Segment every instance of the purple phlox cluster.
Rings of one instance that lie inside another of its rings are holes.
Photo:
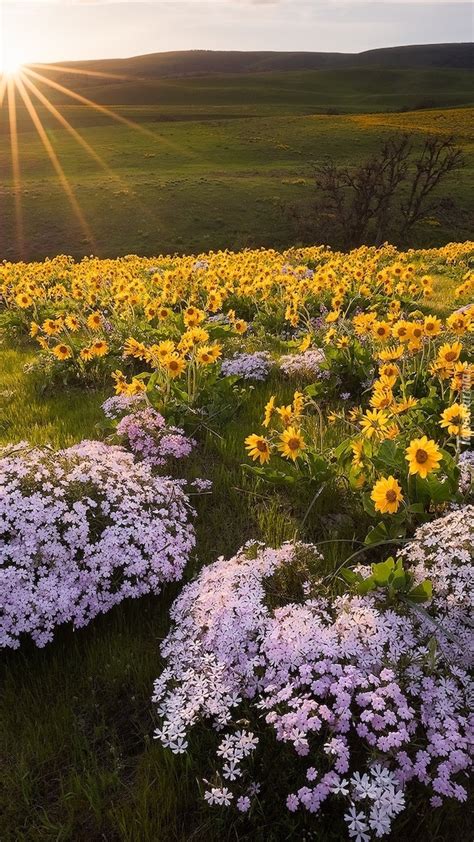
[[[425,622],[429,630],[436,619],[438,643],[447,657],[466,666],[472,666],[474,647],[474,633],[471,619],[474,611],[474,504],[453,511],[431,524],[426,524],[418,529],[414,541],[400,551],[400,557],[409,565],[417,583],[427,579],[431,580],[436,601],[436,617],[430,622],[424,611],[420,617],[420,622]]]
[[[273,363],[270,354],[265,351],[259,351],[252,353],[242,353],[236,354],[230,359],[222,361],[221,371],[224,376],[237,376],[247,380],[253,380],[262,381],[266,379],[271,369]]]
[[[105,400],[101,407],[105,415],[109,419],[116,419],[125,413],[130,412],[132,409],[141,408],[146,405],[146,400],[143,394],[130,395],[122,394],[115,395]]]
[[[303,552],[319,558],[315,547],[287,543],[279,549],[245,546],[231,560],[219,559],[185,587],[171,609],[172,628],[161,649],[167,666],[155,685],[154,697],[162,723],[155,735],[172,750],[186,751],[190,730],[204,720],[221,733],[206,799],[212,804],[248,809],[250,772],[246,756],[234,757],[233,739],[245,710],[253,752],[265,727],[307,765],[305,780],[299,779],[298,764],[293,764],[294,788],[286,796],[287,809],[318,813],[328,799],[340,798],[349,838],[363,841],[388,835],[395,817],[403,811],[410,783],[424,787],[433,808],[448,798],[466,800],[465,776],[472,763],[471,749],[474,732],[469,700],[472,689],[459,645],[453,658],[455,636],[466,646],[468,629],[465,614],[472,584],[464,569],[472,564],[474,507],[467,507],[420,528],[403,553],[405,566],[411,567],[417,581],[430,576],[434,595],[425,612],[427,619],[401,601],[398,608],[388,605],[383,589],[365,595],[317,596],[317,587],[303,589],[300,601],[274,606],[268,596],[269,580],[298,559]]]
[[[313,378],[318,376],[321,370],[321,366],[325,358],[322,349],[309,349],[304,352],[282,356],[279,361],[279,368],[289,377],[296,377]]]
[[[0,646],[18,648],[22,634],[30,635],[39,647],[52,639],[55,628],[61,623],[72,622],[77,629],[128,597],[138,597],[148,592],[159,593],[162,583],[180,579],[196,540],[192,520],[194,513],[181,481],[155,476],[147,462],[137,463],[132,455],[120,447],[92,441],[84,441],[59,453],[45,448],[19,446],[1,452],[0,464]]]
[[[145,460],[154,467],[162,467],[168,464],[170,459],[180,459],[189,456],[196,444],[195,440],[187,436],[181,428],[167,425],[163,416],[149,405],[144,408],[140,408],[126,415],[118,422],[116,430],[118,435],[123,439],[137,458]]]
[[[196,493],[205,493],[209,492],[212,488],[212,481],[207,479],[201,478],[196,478],[189,483],[189,486],[193,488]]]

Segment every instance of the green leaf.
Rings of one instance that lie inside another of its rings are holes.
[[[368,593],[376,588],[376,584],[372,576],[365,579],[358,583],[357,588],[357,593],[360,595],[364,595]]]
[[[385,541],[390,537],[388,534],[386,526],[383,522],[379,522],[376,526],[369,530],[364,542],[367,545],[376,544]]]
[[[401,559],[398,559],[392,576],[391,583],[392,587],[396,590],[400,590],[406,587],[408,581]]]
[[[357,574],[349,568],[342,568],[341,573],[342,576],[347,583],[351,585],[361,581],[362,578],[360,574]]]
[[[425,580],[410,591],[407,595],[407,597],[410,601],[418,603],[427,601],[432,598],[432,584],[430,580]]]
[[[423,514],[425,510],[424,505],[420,502],[421,503],[416,503],[412,504],[407,507],[406,511],[410,513],[416,513]]]
[[[451,499],[452,491],[449,482],[439,480],[433,473],[426,478],[428,486],[431,502],[438,503],[444,502]]]
[[[374,564],[371,565],[373,578],[376,584],[380,586],[387,585],[390,577],[394,569],[395,565],[393,557],[389,557],[386,561]]]
[[[362,494],[362,500],[364,511],[372,517],[376,517],[377,515],[375,508],[374,503],[371,498],[369,493]]]
[[[352,439],[346,439],[339,445],[337,446],[333,452],[336,459],[338,459],[342,456],[347,454],[351,452]]]
[[[225,327],[221,325],[217,325],[213,326],[208,324],[206,325],[206,329],[210,335],[211,338],[213,339],[228,338],[230,331],[230,327]]]
[[[380,469],[387,467],[403,472],[405,470],[406,466],[402,449],[392,440],[383,441],[373,459],[375,466]]]

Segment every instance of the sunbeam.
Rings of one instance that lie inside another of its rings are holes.
[[[13,180],[13,187],[17,243],[20,255],[23,259],[25,255],[25,248],[21,185],[20,157],[19,154],[17,120],[15,86],[13,77],[7,76],[6,81],[10,136],[10,140]]]
[[[26,73],[41,82],[71,98],[99,112],[112,119],[149,137],[151,137],[156,141],[157,137],[153,132],[121,115],[109,108],[93,101],[74,91],[73,91],[59,83],[52,80],[28,67],[24,69]]]
[[[6,92],[7,86],[8,76],[4,75],[0,77],[0,110],[1,110]]]
[[[156,218],[156,212],[153,217],[149,211],[139,200],[134,190],[116,174],[96,151],[70,123],[64,116],[47,98],[33,82],[23,74],[22,81],[31,92],[41,103],[55,118],[60,124],[87,153],[116,185],[119,188],[132,196],[142,212],[150,219]]]
[[[64,190],[68,198],[74,212],[88,241],[94,246],[94,238],[73,190],[67,178],[45,130],[42,124],[38,114],[26,89],[21,77],[19,76],[16,80],[17,87],[32,121],[49,157],[53,167]]]
[[[80,76],[96,76],[111,79],[127,79],[128,77],[94,71],[85,71],[61,65],[24,65],[14,70],[3,61],[0,77],[0,116],[6,99],[9,125],[12,178],[12,190],[14,201],[17,243],[19,253],[24,257],[26,244],[22,203],[22,188],[19,143],[18,138],[18,104],[22,103],[33,124],[84,234],[91,246],[95,247],[94,235],[81,208],[77,197],[49,137],[35,103],[45,109],[101,169],[124,192],[134,197],[135,204],[147,218],[156,222],[156,213],[151,215],[150,210],[139,200],[134,191],[102,158],[89,142],[74,127],[50,98],[44,86],[60,93],[83,106],[92,109],[108,118],[153,140],[154,144],[170,148],[174,152],[178,152],[185,158],[194,158],[193,153],[180,147],[110,108],[94,101],[37,71],[35,67],[65,73],[70,72]]]
[[[130,77],[125,75],[109,73],[100,71],[85,70],[58,64],[31,63],[27,66],[31,68],[35,68],[38,70],[51,70],[58,73],[79,75],[84,76],[89,76],[107,79],[125,81],[135,81],[137,77]]]
[[[21,80],[28,88],[63,127],[102,169],[121,186],[125,186],[121,180],[106,163],[93,148],[69,122],[64,116],[47,98],[31,80],[24,75]]]
[[[185,157],[191,158],[195,157],[188,151],[186,151],[167,140],[157,136],[155,133],[141,125],[132,121],[108,107],[102,105],[56,82],[33,70],[29,66],[23,68],[24,72],[53,89],[58,91],[82,104],[87,106],[125,126],[134,130],[152,139],[156,143],[167,146],[175,152],[177,151]]]

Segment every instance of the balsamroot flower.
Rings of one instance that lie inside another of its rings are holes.
[[[254,461],[258,461],[263,464],[269,461],[271,453],[271,446],[267,439],[256,434],[252,434],[245,438],[245,445],[249,455]]]
[[[422,479],[426,478],[428,474],[439,468],[442,457],[441,451],[433,440],[429,440],[426,436],[412,440],[406,450],[406,459],[409,464],[409,473],[412,475],[418,474]]]
[[[293,426],[289,426],[280,436],[280,444],[278,445],[278,449],[285,457],[294,461],[298,458],[306,447],[305,441],[300,431]]]
[[[68,359],[72,357],[72,351],[70,346],[62,343],[53,347],[52,350],[53,355],[59,360],[64,360]]]
[[[393,514],[397,512],[403,499],[402,490],[397,480],[392,475],[387,478],[383,478],[376,482],[370,496],[374,504],[376,510],[382,513],[386,513]]]
[[[440,426],[447,429],[448,434],[458,436],[466,436],[470,435],[468,424],[470,416],[468,407],[458,403],[454,403],[442,412]]]

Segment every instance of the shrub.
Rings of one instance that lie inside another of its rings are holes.
[[[279,364],[280,369],[290,378],[301,378],[311,380],[321,375],[321,364],[325,361],[324,353],[319,349],[309,349],[303,352],[295,354],[284,355],[280,357]]]
[[[225,376],[236,376],[246,380],[255,380],[262,381],[266,379],[270,371],[272,365],[272,361],[268,352],[264,351],[259,351],[252,353],[241,353],[235,354],[231,359],[223,360],[221,370]]]
[[[232,560],[218,559],[185,588],[172,609],[173,626],[161,649],[168,665],[156,683],[154,697],[162,721],[155,735],[176,754],[187,751],[189,735],[200,724],[210,723],[220,734],[205,797],[210,804],[236,806],[242,813],[260,807],[268,812],[277,797],[301,817],[334,803],[340,819],[340,836],[345,821],[349,837],[363,840],[386,835],[410,798],[421,794],[436,808],[447,798],[466,800],[465,777],[470,764],[469,741],[473,723],[469,719],[469,683],[464,664],[468,631],[466,605],[469,567],[473,550],[473,507],[467,507],[419,530],[403,556],[413,565],[415,577],[432,576],[433,597],[427,609],[413,608],[404,601],[389,604],[383,588],[364,596],[330,596],[316,576],[319,556],[313,546],[286,543],[279,549],[244,546]],[[255,769],[262,768],[265,774],[278,765],[277,787],[255,779]],[[445,629],[447,606],[456,606]],[[299,570],[300,586],[295,586],[294,572]]]
[[[26,443],[2,451],[0,462],[0,602],[4,613],[0,623],[0,645],[17,648],[22,634],[29,634],[39,647],[52,639],[54,630],[60,623],[72,622],[76,628],[85,625],[99,613],[103,613],[127,597],[137,597],[148,592],[159,593],[162,583],[180,578],[195,540],[191,519],[193,512],[180,481],[154,476],[146,463],[138,463],[120,447],[84,440],[80,444],[58,452],[43,448],[29,448]]]
[[[163,416],[147,403],[143,393],[138,395],[120,395],[107,399],[102,406],[105,416],[112,420],[115,434],[119,439],[119,443],[128,447],[137,459],[147,461],[149,465],[155,468],[164,468],[172,462],[189,456],[196,444],[194,439],[186,436],[183,428],[167,425]]]

